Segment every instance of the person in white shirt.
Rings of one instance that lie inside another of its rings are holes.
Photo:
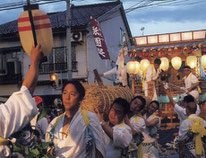
[[[1,138],[5,139],[9,138],[8,137],[24,128],[37,113],[37,108],[34,100],[32,97],[34,91],[37,83],[38,77],[39,65],[42,54],[41,46],[37,45],[34,49],[34,46],[31,51],[31,62],[28,73],[27,74],[22,84],[20,91],[16,92],[13,93],[6,102],[5,104],[1,104],[0,107],[0,125],[1,123],[0,130],[1,144],[3,143]],[[7,157],[10,155],[10,151],[8,147],[0,144],[0,157],[2,158]]]
[[[185,84],[186,94],[189,94],[193,96],[196,100],[197,101],[198,101],[199,95],[198,89],[199,87],[199,81],[195,75],[191,73],[193,72],[192,71],[190,67],[189,66],[185,66],[184,69],[184,73],[185,77],[183,79]]]
[[[183,106],[177,105],[179,104],[175,102],[169,90],[170,89],[166,89],[166,92],[169,98],[170,102],[174,108],[174,110],[178,116],[180,120],[180,126],[181,124],[188,116],[186,112],[186,108],[185,108],[188,103],[191,102],[195,102],[195,100],[193,96],[192,95],[188,95],[184,97],[182,102],[183,104]],[[196,114],[198,117],[200,113],[200,109],[198,103],[197,106]]]
[[[200,105],[200,116],[203,120],[202,121],[205,128],[206,128],[206,98],[199,103]],[[205,152],[205,156],[206,154],[206,136],[205,136],[201,139],[203,139],[203,144]]]
[[[143,116],[144,122],[145,120],[146,127],[144,131],[143,132],[144,140],[142,144],[143,150],[143,157],[146,158],[159,158],[159,153],[157,143],[158,129],[160,128],[161,124],[161,122],[160,117],[154,114],[159,108],[159,102],[157,101],[151,101],[146,110],[146,112]]]
[[[121,98],[116,98],[113,102],[109,111],[108,117],[108,121],[106,123],[101,116],[98,111],[98,115],[101,122],[101,125],[104,131],[105,135],[106,150],[106,154],[105,158],[122,158],[124,150],[128,147],[132,139],[132,137],[131,128],[123,122],[126,115],[129,110],[129,104],[125,99]]]
[[[104,134],[97,115],[91,112],[80,109],[81,102],[85,95],[85,90],[82,84],[76,80],[72,80],[74,81],[69,81],[65,83],[62,89],[62,97],[63,105],[65,109],[65,113],[53,119],[49,124],[45,138],[46,142],[50,142],[54,144],[54,146],[48,149],[48,153],[56,157],[63,158],[83,158],[87,157],[94,158],[101,158],[105,157],[105,151]]]
[[[143,156],[141,152],[142,148],[141,143],[142,142],[144,137],[143,138],[142,132],[144,131],[146,127],[144,119],[142,117],[141,112],[144,108],[146,104],[146,99],[141,96],[136,96],[131,100],[130,105],[131,116],[130,114],[129,116],[130,119],[128,119],[127,117],[125,122],[129,125],[132,130],[132,132],[133,138],[131,143],[130,144],[128,151],[128,157],[136,158],[142,156]]]
[[[161,71],[160,68],[161,60],[157,58],[154,61],[154,65],[152,64],[147,68],[145,76],[144,87],[145,96],[148,96],[148,91],[150,91],[150,89],[148,89],[148,82],[153,81],[155,82],[153,83],[155,83],[158,78]],[[157,100],[157,94],[156,89],[154,84],[153,90],[154,93],[153,96],[152,100]]]
[[[205,156],[204,149],[200,150],[200,149],[202,145],[195,143],[202,143],[201,137],[199,142],[195,141],[197,136],[202,132],[201,125],[202,127],[205,131],[204,127],[202,120],[202,119],[195,114],[197,107],[196,103],[194,102],[189,102],[186,106],[186,112],[189,117],[183,121],[181,125],[180,124],[179,134],[179,138],[178,136],[179,142],[179,152],[180,158],[192,157],[199,158],[205,158]],[[192,126],[194,125],[195,127]],[[195,132],[194,130],[195,128]]]
[[[103,73],[104,74],[100,74],[100,76],[107,76],[115,74],[116,76],[115,84],[118,84],[123,86],[127,86],[128,84],[128,76],[126,66],[123,67],[125,68],[118,70],[118,66],[117,64],[114,68],[108,71]]]
[[[38,131],[40,135],[39,138],[42,139],[40,140],[44,142],[45,136],[49,123],[46,117],[47,113],[47,111],[44,106],[43,99],[41,97],[37,96],[34,97],[37,107],[38,107],[38,114],[32,119],[30,123],[31,123],[31,126]]]

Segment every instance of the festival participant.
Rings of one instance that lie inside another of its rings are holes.
[[[126,56],[128,52],[128,50],[121,49],[119,52],[119,54],[116,62],[116,66],[112,69],[102,74],[99,75],[102,76],[108,76],[114,74],[116,75],[115,84],[118,85],[122,86],[126,86],[130,85],[128,83],[128,76],[129,78],[127,71],[124,61],[124,56]]]
[[[181,125],[180,124],[179,134],[179,138],[178,136],[179,142],[179,152],[180,158],[194,157],[197,158],[205,158],[205,156],[204,149],[202,145],[202,141],[201,137],[206,134],[206,131],[203,125],[202,119],[195,114],[197,107],[196,103],[194,102],[189,102],[186,106],[186,112],[189,117],[183,121]]]
[[[189,94],[193,96],[196,100],[197,101],[198,101],[199,95],[198,88],[200,88],[199,85],[199,80],[197,78],[192,72],[191,68],[189,66],[185,66],[184,69],[184,73],[185,77],[183,78],[185,85],[186,94]]]
[[[202,119],[204,127],[206,128],[206,98],[199,103],[200,105],[200,116]],[[206,154],[206,136],[204,136],[203,139],[203,144],[205,152],[205,156]]]
[[[157,101],[151,101],[146,110],[146,112],[143,116],[144,122],[145,120],[146,127],[144,131],[143,132],[144,140],[142,144],[144,158],[159,158],[158,146],[157,142],[158,130],[160,128],[161,122],[160,118],[156,115],[154,114],[159,108],[159,102]]]
[[[47,128],[48,128],[49,122],[48,124],[48,119],[46,118],[47,112],[47,111],[44,106],[43,99],[41,97],[37,96],[34,97],[34,98],[39,111],[37,115],[31,120],[31,126],[38,131],[40,135],[40,139],[43,141],[44,141]]]
[[[161,60],[157,58],[154,61],[154,65],[152,64],[148,67],[144,75],[144,88],[145,96],[148,96],[148,91],[149,91],[148,87],[148,83],[152,81],[156,82],[158,78],[161,71],[160,68]],[[153,90],[154,94],[152,100],[157,100],[157,94],[155,86],[154,85]]]
[[[105,122],[100,114],[97,111],[100,120],[101,125],[105,133],[106,153],[106,157],[104,158],[121,158],[123,155],[124,151],[129,145],[132,139],[132,137],[131,128],[123,122],[126,115],[129,110],[129,104],[125,99],[121,98],[118,98],[114,100],[109,111],[108,118],[108,122]]]
[[[133,138],[131,143],[130,144],[128,151],[128,157],[131,158],[138,158],[143,156],[141,142],[143,141],[143,137],[142,133],[145,129],[146,128],[144,119],[142,117],[141,112],[144,108],[146,103],[146,100],[141,96],[136,96],[131,100],[130,105],[130,110],[132,113],[130,117],[129,115],[130,120],[129,121],[127,117],[125,120],[125,122],[129,125],[132,130],[132,132]]]
[[[174,100],[171,94],[169,89],[165,89],[170,101],[170,102],[174,108],[174,110],[177,114],[179,116],[180,122],[180,126],[182,122],[182,121],[186,119],[188,116],[186,112],[186,105],[190,102],[195,102],[195,100],[193,96],[192,95],[188,95],[184,97],[182,103],[183,101],[183,107],[177,104]],[[196,113],[197,117],[200,113],[200,110],[199,105],[197,105],[197,109]]]
[[[20,91],[13,93],[6,102],[5,104],[1,104],[0,107],[0,135],[1,139],[0,144],[0,157],[5,157],[9,156],[10,152],[9,148],[1,144],[7,144],[7,140],[6,139],[14,133],[19,131],[26,126],[29,122],[37,113],[37,108],[34,100],[32,97],[38,78],[39,64],[42,56],[41,52],[42,52],[40,44],[35,47],[36,48],[32,47],[31,54],[31,61],[30,65],[29,70],[22,84]]]
[[[53,119],[49,125],[45,138],[47,142],[53,142],[54,146],[48,149],[49,154],[51,154],[56,157],[65,158],[80,158],[82,157],[101,158],[105,156],[105,145],[104,141],[103,132],[97,115],[91,112],[80,109],[81,102],[85,95],[85,89],[79,81],[69,81],[64,84],[62,91],[62,95],[63,105],[65,109],[65,113]]]

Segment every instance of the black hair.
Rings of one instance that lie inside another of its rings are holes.
[[[158,101],[154,100],[152,101],[151,101],[149,105],[153,103],[155,103],[158,107],[157,109],[159,109],[159,103]]]
[[[146,106],[146,101],[144,97],[140,96],[136,96],[131,100],[130,104],[130,106],[132,102],[136,99],[140,99],[142,103],[141,107],[140,108],[140,112],[143,108],[144,110],[145,104]]]
[[[154,61],[154,64],[156,64],[160,65],[161,64],[161,60],[158,58],[157,57]]]
[[[123,111],[125,116],[129,111],[130,107],[128,101],[127,100],[120,97],[118,98],[116,98],[113,102],[110,109],[112,108],[115,103],[122,106],[124,110]]]
[[[186,106],[186,107],[189,111],[191,114],[195,114],[197,109],[197,106],[195,102],[189,102]]]
[[[188,95],[184,97],[183,100],[183,101],[187,103],[191,102],[195,102],[195,100],[193,96],[192,95]]]
[[[191,69],[191,67],[187,65],[188,66],[184,66],[184,69]]]
[[[65,87],[69,84],[70,84],[74,85],[76,89],[79,94],[79,100],[82,101],[85,95],[85,89],[81,83],[77,80],[70,80],[66,82],[65,82],[62,88],[62,93],[64,91]]]

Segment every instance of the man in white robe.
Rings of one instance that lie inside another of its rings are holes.
[[[198,89],[199,87],[199,81],[195,75],[191,73],[193,72],[192,71],[190,67],[189,66],[185,66],[184,69],[184,73],[185,77],[183,79],[185,84],[185,88],[187,93],[188,94],[192,95],[196,100],[197,101],[198,101],[199,95]]]
[[[38,74],[40,59],[42,55],[41,54],[41,48],[38,44],[36,48],[32,48],[31,55],[31,64],[28,72],[24,80],[21,88],[19,92],[16,92],[12,94],[6,102],[6,103],[0,105],[0,137],[6,139],[14,133],[20,130],[27,125],[32,118],[37,114],[37,109],[36,104],[32,96],[34,89],[35,89],[38,78]],[[0,145],[0,157],[4,157],[9,156],[10,152],[9,148],[3,145]]]
[[[148,91],[151,91],[148,86],[148,82],[153,81],[154,81],[154,84],[158,78],[161,71],[160,68],[161,60],[159,59],[155,59],[154,64],[155,65],[150,65],[147,69],[146,71],[145,78],[144,88],[145,96],[148,96]],[[155,84],[153,87],[153,96],[152,100],[157,100],[157,94]]]
[[[104,131],[104,135],[106,146],[106,154],[105,158],[122,158],[124,150],[128,147],[132,139],[132,137],[131,128],[127,125],[124,123],[124,119],[129,109],[129,104],[125,99],[121,98],[116,98],[113,102],[109,111],[108,118],[109,119],[108,122],[105,122],[100,114],[98,113],[99,118],[101,122],[101,125]]]
[[[52,134],[52,129],[54,126],[58,118],[59,117],[54,118],[49,125],[45,138],[47,142],[51,141],[54,143],[55,149],[55,156],[59,158],[85,158],[86,156],[86,152],[85,147],[88,142],[85,138],[85,131],[87,127],[84,121],[84,119],[81,113],[81,109],[79,109],[74,116],[69,126],[68,130],[68,134],[66,138],[63,138],[63,134],[62,132],[63,126],[63,122],[65,115],[64,113],[54,130]],[[87,111],[88,118],[89,120],[89,125],[93,128],[92,133],[95,139],[94,141],[97,149],[103,156],[104,158],[105,154],[105,150],[104,135],[98,118],[97,115],[91,112]]]
[[[177,105],[179,104],[175,102],[169,90],[167,89],[166,88],[166,92],[169,98],[171,104],[174,108],[174,110],[178,116],[180,120],[180,126],[184,120],[188,118],[188,116],[186,112],[186,108],[185,108],[188,103],[190,102],[194,102],[195,100],[193,96],[192,95],[188,95],[183,98],[183,106]],[[197,105],[196,115],[199,116],[200,112],[200,108],[198,104]]]
[[[188,157],[187,154],[193,155],[194,157],[199,158],[205,158],[205,154],[204,151],[199,155],[197,155],[196,151],[195,136],[198,134],[193,134],[193,135],[190,139],[189,136],[188,131],[190,131],[193,125],[198,118],[196,114],[195,114],[197,106],[195,103],[196,102],[191,102],[187,104],[186,108],[186,112],[189,117],[183,121],[181,125],[180,126],[179,132],[179,136],[178,138],[180,142],[179,145],[180,149],[179,150],[180,158],[187,157]],[[203,124],[203,122],[200,123]],[[200,126],[196,127],[199,128],[199,127]]]

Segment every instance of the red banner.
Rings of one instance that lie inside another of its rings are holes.
[[[98,53],[102,60],[103,59],[110,59],[106,44],[106,42],[105,42],[103,34],[98,21],[97,21],[91,17],[90,17],[92,25],[92,29],[93,33],[94,41],[98,51]]]

